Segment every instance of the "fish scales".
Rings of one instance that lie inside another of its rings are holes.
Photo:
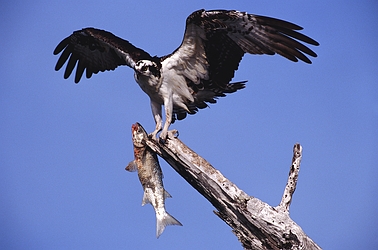
[[[182,224],[167,212],[165,208],[165,199],[172,197],[164,188],[162,180],[163,176],[158,160],[157,155],[145,145],[144,141],[148,136],[146,132],[140,124],[137,123],[132,125],[132,139],[134,147],[134,160],[130,162],[126,168],[127,171],[138,171],[138,176],[144,191],[142,202],[142,206],[149,203],[153,206],[156,216],[156,235],[158,239],[167,225],[177,225],[182,226]]]

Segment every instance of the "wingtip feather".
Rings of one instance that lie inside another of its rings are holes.
[[[56,55],[60,53],[69,43],[70,37],[67,37],[61,41],[56,47],[53,52],[54,55]]]

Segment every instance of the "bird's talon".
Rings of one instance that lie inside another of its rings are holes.
[[[161,144],[165,144],[166,143],[166,139],[164,139],[160,137],[159,138],[159,143]]]
[[[177,138],[179,135],[179,131],[175,129],[168,131],[168,138]]]

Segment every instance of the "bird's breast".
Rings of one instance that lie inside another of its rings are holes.
[[[159,103],[163,103],[163,97],[161,96],[161,92],[162,78],[158,78],[153,76],[146,76],[137,72],[135,72],[135,79],[138,84],[143,91],[153,100]]]

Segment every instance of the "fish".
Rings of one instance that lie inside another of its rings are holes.
[[[137,171],[139,179],[142,185],[144,192],[142,202],[142,206],[149,203],[153,206],[156,216],[156,236],[158,239],[168,225],[174,225],[183,226],[180,222],[168,213],[165,208],[165,199],[173,197],[164,189],[162,178],[163,180],[163,175],[156,153],[151,150],[145,143],[145,141],[148,137],[147,133],[139,123],[132,124],[132,138],[134,149],[134,160],[129,163],[125,169],[130,172]]]

